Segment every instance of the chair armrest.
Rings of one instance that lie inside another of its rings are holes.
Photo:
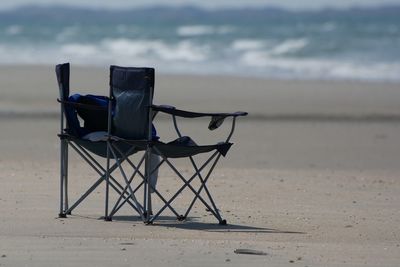
[[[175,107],[166,105],[153,105],[151,106],[153,110],[159,112],[163,112],[171,115],[176,116],[187,118],[210,117],[211,117],[211,120],[208,126],[209,130],[214,130],[221,126],[226,117],[231,117],[246,116],[249,114],[246,112],[239,111],[232,113],[204,113],[194,112],[177,109]]]
[[[79,103],[68,101],[57,99],[57,103],[58,101],[59,103],[75,107],[79,107],[84,109],[95,110],[102,110],[107,111],[108,109],[108,107],[87,104]]]
[[[217,116],[220,117],[224,117],[224,118],[232,116],[233,117],[241,116],[245,116],[249,114],[246,112],[239,111],[232,113],[204,113],[188,111],[187,111],[175,108],[177,107],[166,105],[153,105],[151,106],[154,111],[157,111],[165,113],[176,116],[187,118],[193,118],[210,116],[213,117]]]

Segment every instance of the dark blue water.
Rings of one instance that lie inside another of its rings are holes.
[[[327,10],[308,12],[292,12],[276,9],[230,9],[209,11],[191,7],[170,8],[160,7],[137,10],[90,10],[61,7],[27,7],[0,13],[0,64],[54,64],[64,61],[69,61],[74,64],[89,65],[116,64],[138,66],[152,66],[163,72],[213,74],[226,74],[275,78],[328,79],[344,79],[390,81],[400,81],[400,7],[392,7],[369,9]]]

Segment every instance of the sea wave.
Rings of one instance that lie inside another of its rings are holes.
[[[232,49],[240,51],[251,50],[256,50],[263,49],[265,45],[265,44],[264,40],[254,39],[237,39],[239,40],[235,40],[231,45]]]
[[[273,55],[279,55],[295,53],[304,48],[308,45],[309,41],[305,38],[301,38],[299,39],[290,39],[286,40],[272,48],[270,52],[269,53]]]
[[[400,19],[397,8],[392,7],[364,9],[300,11],[288,12],[284,10],[257,8],[236,9],[232,8],[212,10],[189,7],[175,8],[159,7],[130,10],[90,10],[56,6],[54,7],[30,7],[0,12],[0,64],[55,64],[62,61],[83,65],[106,65],[111,64],[152,66],[163,72],[174,72],[204,74],[225,74],[249,76],[313,79],[355,79],[400,82],[400,36]]]
[[[31,44],[14,44],[0,43],[0,64],[54,64],[66,61],[80,65],[102,65],[113,64],[139,66],[152,66],[162,72],[173,73],[218,74],[266,77],[264,78],[329,79],[352,79],[374,81],[391,81],[400,82],[400,61],[364,61],[351,58],[342,58],[302,57],[297,54],[310,46],[310,41],[306,38],[288,39],[277,42],[273,40],[253,39],[240,38],[232,41],[230,45],[221,48],[208,43],[201,43],[188,39],[172,42],[160,39],[150,39],[104,38],[97,42],[69,42],[57,45]]]
[[[285,78],[312,79],[320,78],[325,79],[352,79],[374,81],[384,80],[385,81],[400,81],[400,63],[384,62],[378,62],[366,64],[359,62],[352,62],[344,60],[313,59],[295,58],[271,57],[269,53],[257,51],[248,51],[240,59],[240,63],[246,66],[255,67],[267,73],[271,73],[271,76],[276,76]]]
[[[219,26],[199,25],[185,25],[183,26],[179,26],[176,31],[179,36],[186,37],[216,34],[223,34],[230,33],[234,31],[234,28],[231,26]]]
[[[168,44],[160,40],[140,40],[118,39],[106,39],[100,42],[100,48],[110,53],[118,58],[125,57],[132,57],[132,59],[139,57],[146,58],[144,57],[154,58],[166,61],[177,61],[200,62],[207,59],[207,47],[203,46],[196,46],[191,42],[186,40],[172,44]]]
[[[63,27],[62,31],[57,34],[55,39],[56,39],[57,42],[62,42],[70,40],[71,40],[75,39],[73,38],[79,36],[79,27],[77,26],[68,26],[64,28]]]
[[[72,44],[61,45],[61,53],[67,55],[77,57],[92,57],[97,56],[100,52],[100,51],[97,46],[88,44],[83,44],[72,43]]]
[[[248,56],[252,56],[260,53],[264,55],[277,56],[288,55],[293,54],[300,51],[306,47],[309,43],[308,38],[301,38],[297,39],[289,39],[278,42],[269,40],[251,39],[243,39],[235,40],[231,45],[231,49],[245,53],[249,51]]]

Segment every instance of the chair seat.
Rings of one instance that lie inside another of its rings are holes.
[[[108,133],[105,131],[95,131],[97,132],[92,132],[87,134],[82,137],[82,139],[87,140],[92,142],[107,141]]]
[[[87,139],[79,138],[69,135],[68,135],[67,139],[70,140],[86,149],[92,153],[98,156],[105,158],[107,158],[107,142],[102,140],[92,141]],[[133,149],[132,150],[132,145],[125,143],[121,142],[117,142],[115,145],[122,154],[117,156],[120,158],[124,157],[125,154],[130,155],[131,155],[138,152],[139,151],[143,151],[145,148],[137,146]],[[114,158],[114,157],[111,153],[110,158]]]
[[[156,154],[161,154],[156,151],[158,150],[163,155],[168,158],[177,158],[193,156],[197,154],[210,152],[211,151],[216,150],[226,157],[226,155],[233,143],[227,143],[223,142],[213,145],[197,145],[191,138],[187,136],[183,136],[171,142],[167,143],[157,141],[154,145]]]

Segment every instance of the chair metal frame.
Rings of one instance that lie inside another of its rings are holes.
[[[196,201],[200,200],[209,212],[218,220],[219,224],[224,225],[227,223],[225,219],[223,219],[209,190],[206,184],[218,162],[222,154],[217,151],[211,154],[209,158],[199,168],[195,162],[193,156],[189,156],[190,162],[194,170],[194,174],[189,178],[185,178],[160,150],[153,146],[153,151],[162,157],[163,161],[167,163],[170,168],[182,181],[184,183],[168,201],[161,207],[157,213],[147,220],[147,223],[153,223],[162,213],[176,198],[181,192],[187,188],[195,195],[186,211],[181,215],[177,216],[177,220],[185,220],[188,216]],[[177,123],[176,115],[171,115],[175,130],[178,137],[181,139],[182,135]],[[225,142],[225,143],[229,143],[235,129],[236,116],[233,116],[231,130]],[[190,183],[197,177],[200,179],[200,187],[196,191]],[[204,179],[200,172],[207,167],[211,162],[211,166]],[[210,202],[209,203],[200,195],[203,189],[204,189]]]
[[[124,203],[128,203],[144,220],[143,213],[143,207],[136,199],[134,194],[128,196],[128,194],[121,183],[116,180],[112,175],[127,158],[126,157],[121,160],[116,162],[111,166],[109,164],[105,169],[95,158],[89,151],[76,142],[80,138],[78,138],[67,133],[68,126],[66,122],[65,105],[70,105],[88,109],[99,109],[99,107],[86,104],[68,102],[68,100],[64,98],[64,81],[59,81],[60,97],[58,101],[60,104],[60,132],[58,135],[60,139],[60,195],[59,218],[65,218],[71,214],[73,210],[79,206],[90,194],[104,182],[106,182],[106,187],[105,210],[104,219],[109,221],[108,211],[109,199],[108,201],[109,188],[110,186],[120,197],[124,199]],[[68,170],[69,148],[70,146],[100,177],[71,205],[69,205],[68,182]],[[69,63],[57,65],[61,68],[68,68],[69,73]],[[130,154],[134,148],[133,146],[126,154]],[[135,169],[135,165],[130,160],[130,165]],[[107,161],[109,161],[110,156],[107,154]]]
[[[190,213],[195,203],[199,200],[213,216],[217,219],[219,224],[224,225],[228,223],[222,217],[209,188],[206,184],[222,155],[225,156],[231,145],[230,141],[235,129],[236,118],[240,116],[246,116],[247,112],[223,113],[202,113],[180,110],[170,106],[161,106],[153,105],[153,85],[148,88],[149,92],[147,120],[147,138],[143,140],[132,140],[113,135],[112,126],[112,107],[114,100],[112,80],[113,69],[124,67],[110,66],[110,85],[108,101],[108,123],[106,146],[106,164],[105,168],[83,147],[76,141],[76,137],[69,135],[65,129],[65,105],[71,104],[61,94],[60,135],[60,208],[59,217],[66,217],[101,184],[105,181],[105,204],[104,217],[105,221],[111,221],[114,215],[127,203],[134,211],[138,213],[142,221],[147,224],[153,224],[167,208],[175,215],[178,220],[185,220]],[[172,145],[152,140],[152,123],[159,111],[171,115],[174,128],[179,139],[183,137],[179,129],[176,117],[194,118],[203,117],[212,117],[209,127],[210,131],[218,128],[227,117],[232,117],[231,129],[225,141],[212,146],[207,146],[202,150],[180,155],[170,155],[162,149],[168,148]],[[68,166],[69,146],[100,176],[84,194],[70,206],[68,196]],[[168,200],[150,183],[150,175],[163,165],[167,165],[183,183]],[[186,189],[190,190],[195,195],[184,213],[180,214],[172,205],[176,198]],[[171,163],[170,158],[189,158],[194,171],[191,176],[186,177]],[[193,158],[195,154],[208,152],[212,153],[203,164],[198,165]],[[153,215],[152,192],[164,203]],[[143,151],[138,163],[134,164],[130,158],[133,150],[138,148]],[[111,210],[109,205],[110,187],[119,195]],[[163,159],[151,170],[150,159],[153,152]],[[129,177],[122,165],[125,161],[134,171]],[[118,182],[112,174],[118,169],[123,179],[123,183]],[[116,145],[122,143],[132,146],[129,150],[123,151]],[[143,191],[143,202],[139,201],[135,195],[141,187]],[[196,190],[191,184],[197,177],[201,185]],[[140,178],[140,183],[133,188],[132,183],[136,176]],[[86,104],[79,104],[79,106],[89,108],[97,108]],[[225,151],[219,150],[219,146],[225,146]],[[208,171],[203,176],[202,171],[209,167]],[[140,169],[144,163],[144,174]],[[59,83],[61,92],[63,85]],[[204,191],[206,196],[201,196]],[[115,161],[112,165],[111,160]]]

